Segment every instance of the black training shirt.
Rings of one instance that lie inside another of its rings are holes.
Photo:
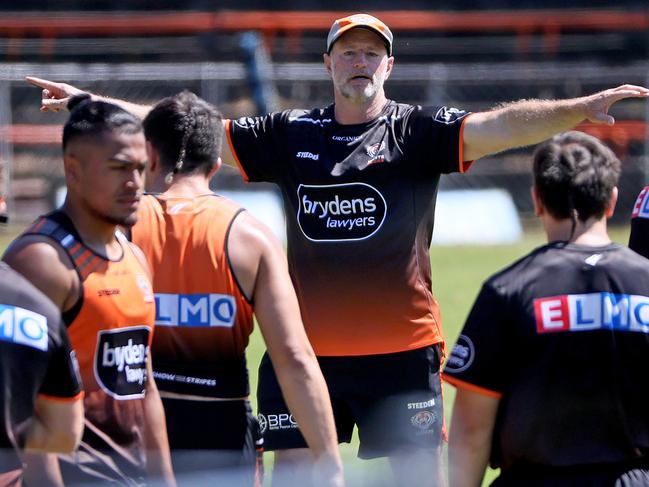
[[[2,409],[2,427],[0,431],[0,447],[2,451],[0,458],[0,472],[21,468],[21,464],[15,452],[23,448],[25,431],[33,414],[35,399],[39,393],[54,399],[65,400],[76,399],[81,390],[77,364],[70,346],[66,329],[62,321],[60,312],[48,298],[25,279],[0,261],[0,389]]]
[[[625,247],[616,244],[595,248],[562,243],[554,243],[539,248],[487,281],[483,286],[445,368],[445,379],[454,384],[501,398],[493,438],[491,464],[505,468],[528,465],[559,466],[629,461],[649,447],[649,262]]]
[[[433,228],[435,201],[440,174],[466,170],[462,155],[462,127],[468,113],[454,108],[413,106],[389,101],[379,117],[367,123],[343,126],[335,121],[333,105],[323,109],[286,111],[255,118],[244,118],[229,122],[228,137],[246,180],[275,182],[281,190],[287,217],[288,252],[291,274],[296,288],[307,333],[317,355],[332,356],[383,354],[419,348],[442,341],[437,304],[432,295],[429,250]]]

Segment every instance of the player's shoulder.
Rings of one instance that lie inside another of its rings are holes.
[[[0,262],[0,287],[1,305],[19,307],[42,316],[46,318],[48,323],[57,324],[60,322],[60,311],[52,301],[41,291],[18,272],[13,269],[4,262]]]
[[[292,109],[281,112],[283,121],[290,126],[316,126],[320,127],[328,125],[334,122],[334,114],[332,105],[327,107],[310,109]]]
[[[156,208],[161,206],[160,198],[163,193],[151,192],[145,192],[140,199],[138,210],[143,209]]]
[[[232,221],[228,234],[227,241],[228,252],[231,257],[236,252],[244,251],[245,255],[243,256],[246,260],[261,257],[277,256],[284,253],[283,247],[279,239],[274,234],[270,228],[247,211],[240,211]]]
[[[70,269],[72,265],[69,258],[61,244],[50,236],[37,234],[23,234],[10,243],[3,256],[3,260],[9,264],[12,268],[19,268],[19,261],[28,261],[35,265],[42,265],[46,268],[61,266]]]
[[[412,117],[423,118],[439,123],[446,124],[450,124],[461,120],[467,116],[470,112],[461,108],[448,105],[433,105],[427,106],[415,105],[411,105],[409,110],[407,106],[403,108],[404,112],[410,112]]]
[[[619,247],[612,256],[614,259],[614,265],[630,271],[637,270],[641,272],[649,273],[649,259],[648,259],[627,246],[619,244],[615,244]]]
[[[552,265],[552,258],[548,256],[552,251],[554,246],[550,244],[545,244],[534,249],[492,275],[484,282],[484,287],[490,288],[499,294],[506,295],[514,294],[517,290],[526,288],[527,284],[536,280],[545,272],[548,264]]]

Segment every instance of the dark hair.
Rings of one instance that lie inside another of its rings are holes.
[[[62,144],[64,151],[71,139],[76,137],[95,136],[107,131],[129,134],[135,134],[142,131],[142,124],[136,116],[114,104],[101,101],[92,101],[89,94],[73,96],[68,103],[70,114],[63,130]]]
[[[591,217],[601,218],[609,205],[613,189],[618,182],[620,171],[620,161],[608,147],[594,137],[578,131],[571,131],[556,136],[539,146],[534,155],[534,183],[538,194],[545,208],[555,217],[561,219],[576,218],[583,222]]]
[[[186,90],[173,96],[161,99],[149,113],[143,122],[145,137],[153,146],[159,154],[162,166],[170,171],[167,177],[168,183],[176,173],[189,173],[199,170],[208,175],[220,155],[224,131],[221,113],[213,106],[193,93]]]

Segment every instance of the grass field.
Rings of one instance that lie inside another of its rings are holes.
[[[450,347],[453,344],[461,329],[462,325],[483,281],[492,274],[546,241],[539,225],[530,224],[522,242],[511,245],[489,246],[433,246],[431,253],[434,292],[441,306],[445,335]],[[366,485],[381,486],[393,485],[385,461],[361,462],[355,458],[357,445],[356,438],[352,444],[342,446],[349,486],[358,485],[363,481]],[[260,334],[256,331],[253,335],[248,351],[248,356],[254,405],[257,379],[256,368],[264,349]],[[0,247],[1,251],[22,228],[15,226],[0,228]],[[614,241],[624,243],[628,242],[629,228],[625,226],[611,229],[611,234]],[[450,413],[455,393],[454,388],[445,386],[444,394],[447,421],[450,420]],[[495,472],[489,472],[486,483],[495,476]],[[270,471],[270,455],[268,455],[267,470]]]

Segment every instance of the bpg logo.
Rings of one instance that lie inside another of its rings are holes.
[[[24,309],[20,307],[7,305],[0,305],[0,340],[27,346],[44,351],[48,351],[48,342],[47,321],[46,317],[32,311]]]
[[[347,183],[335,185],[299,185],[297,192],[299,207],[297,217],[299,226],[306,238],[312,241],[349,241],[362,240],[370,237],[378,231],[384,222],[386,215],[387,205],[381,193],[373,187],[364,183]]]
[[[149,340],[150,328],[146,326],[115,329],[99,331],[94,364],[96,380],[102,389],[111,396],[117,399],[131,399],[144,397],[144,391],[147,379],[146,370],[146,363],[149,350],[148,342]]]
[[[597,293],[566,295],[534,299],[534,309],[538,334],[557,332],[598,330],[602,329],[631,332],[649,333],[649,297],[637,295],[616,294],[603,292]]]
[[[291,429],[298,428],[298,424],[293,417],[293,415],[286,413],[279,414],[259,414],[258,419],[262,433],[268,430],[272,430]]]
[[[156,307],[156,325],[171,326],[206,327],[233,327],[236,315],[236,302],[233,296],[218,294],[175,294],[155,293]]]

